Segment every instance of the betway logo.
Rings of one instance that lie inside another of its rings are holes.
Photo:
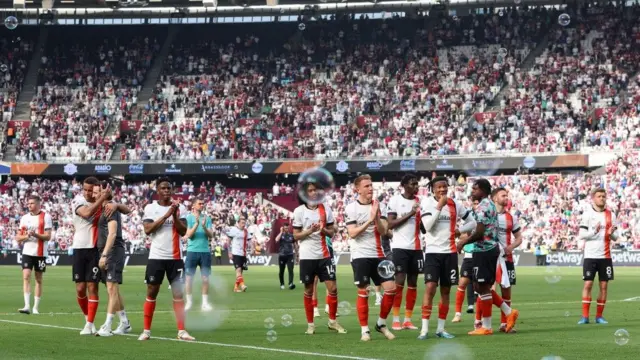
[[[250,265],[262,264],[262,265],[266,266],[270,265],[271,260],[273,256],[267,256],[257,255],[253,256],[249,255],[251,256],[247,256],[247,260]]]
[[[640,263],[640,252],[621,252],[619,253],[614,253],[612,254],[613,262],[616,263],[634,263],[636,264]]]
[[[579,253],[575,253],[559,252],[561,253],[547,254],[546,259],[547,263],[554,264],[566,264],[581,265],[583,260],[583,254]]]
[[[55,255],[49,255],[45,260],[46,264],[49,266],[55,266],[58,264],[60,257],[61,256]],[[17,254],[16,258],[17,260],[17,264],[21,264],[22,262],[22,254]]]

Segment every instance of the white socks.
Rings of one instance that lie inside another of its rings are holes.
[[[383,319],[379,317],[377,321],[377,325],[381,327],[384,326],[386,326],[386,319]]]
[[[186,297],[186,302],[188,303],[192,303],[192,294],[187,294]]]
[[[504,312],[505,315],[508,316],[511,314],[511,308],[507,303],[503,301],[503,302],[500,307],[501,311]]]
[[[486,329],[492,329],[492,317],[483,317],[482,320],[482,327]]]
[[[422,326],[421,333],[426,333],[428,332],[429,320],[430,319],[422,319]]]
[[[361,326],[361,333],[364,334],[368,332],[370,332],[370,330],[368,326]]]
[[[107,313],[105,324],[106,327],[110,329],[111,328],[114,316],[115,315],[111,313]]]
[[[129,322],[126,314],[125,310],[120,310],[122,311],[118,311],[117,313],[120,319],[120,322],[123,323],[127,323]]]
[[[30,293],[24,293],[24,300],[25,308],[29,309],[30,307]]]
[[[208,295],[204,294],[202,296],[202,303],[204,304],[208,304],[209,300],[208,302]],[[190,301],[190,299],[187,300]]]
[[[445,321],[444,319],[440,319],[440,318],[438,320],[437,331],[436,331],[437,333],[442,332],[444,331]]]

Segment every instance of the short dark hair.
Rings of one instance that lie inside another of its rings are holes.
[[[95,185],[99,185],[100,184],[99,180],[95,177],[88,177],[84,179],[83,184]]]
[[[173,185],[168,177],[159,177],[156,181],[156,186],[159,186],[161,183],[166,182],[171,186],[169,187],[173,187]]]
[[[412,174],[406,174],[401,180],[401,186],[404,186],[408,184],[414,180],[418,180],[418,178],[416,175]]]
[[[448,179],[444,176],[436,176],[429,182],[428,186],[430,190],[433,190],[433,186],[437,183],[443,181],[447,183],[448,186]]]
[[[487,179],[481,178],[477,179],[474,183],[474,185],[477,185],[480,190],[483,191],[486,196],[490,196],[492,192],[492,188],[490,183]]]
[[[491,192],[491,197],[492,197],[496,196],[499,192],[504,191],[506,192],[507,190],[503,187],[499,187],[495,189]]]

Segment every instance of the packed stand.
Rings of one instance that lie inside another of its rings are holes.
[[[16,108],[17,99],[25,77],[27,73],[27,69],[36,44],[39,30],[37,27],[25,26],[10,30],[3,26],[0,30],[0,103],[3,115],[2,117],[3,123],[11,120]]]
[[[183,28],[181,37],[195,41],[175,44],[165,66],[165,75],[143,113],[147,131],[131,143],[127,156],[131,159],[292,158],[324,156],[410,155],[455,153],[463,133],[453,133],[454,124],[462,125],[478,106],[483,106],[499,91],[506,73],[514,70],[543,36],[550,18],[545,9],[527,12],[507,11],[502,15],[475,15],[461,18],[436,20],[430,33],[424,18],[412,19],[395,17],[383,20],[345,18],[307,23],[304,31],[296,30],[297,23],[241,24],[226,25],[211,37],[202,37],[204,27]],[[259,36],[267,32],[273,35],[266,39]]]
[[[73,233],[71,201],[74,197],[81,195],[82,186],[80,182],[63,180],[37,180],[29,182],[21,178],[16,182],[10,179],[0,187],[0,208],[3,214],[0,225],[1,238],[0,249],[17,249],[18,245],[14,240],[21,216],[27,211],[27,197],[35,193],[43,198],[43,210],[51,215],[53,222],[52,238],[48,245],[49,250],[67,250],[71,244]],[[212,217],[216,244],[228,249],[230,239],[222,232],[223,228],[232,225],[241,216],[246,217],[248,230],[255,236],[249,250],[253,253],[264,253],[271,231],[271,223],[277,218],[284,215],[270,205],[262,206],[262,193],[254,191],[234,190],[225,189],[221,184],[209,182],[198,187],[191,183],[176,184],[176,196],[181,198],[188,209],[195,196],[204,197],[206,206],[205,212]],[[132,252],[144,252],[149,249],[150,240],[143,232],[142,219],[144,207],[155,198],[155,182],[148,183],[122,184],[114,187],[114,201],[127,205],[132,210],[131,214],[122,216],[122,233],[128,250]]]
[[[594,137],[605,142],[609,141],[606,135],[601,139],[600,135],[604,130],[610,134],[612,128],[629,126],[616,124],[609,109],[620,105],[620,96],[626,89],[630,78],[639,70],[640,54],[638,44],[640,7],[617,8],[612,6],[598,7],[582,8],[577,14],[572,15],[568,26],[558,26],[550,33],[548,49],[537,59],[531,72],[517,71],[506,96],[501,103],[502,114],[492,121],[478,125],[483,136],[495,138],[490,152],[553,152],[576,151],[584,144],[594,145]]]
[[[166,36],[166,28],[136,26],[134,31],[129,27],[109,27],[109,36],[104,36],[104,28],[81,27],[52,27],[40,66],[37,93],[31,103],[31,120],[36,133],[21,140],[17,150],[17,159],[77,161],[110,159],[112,139],[105,137],[106,128],[112,126],[119,130],[120,120],[130,120],[146,74],[154,57],[159,51]]]

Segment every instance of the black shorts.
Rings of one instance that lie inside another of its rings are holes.
[[[432,282],[440,283],[440,286],[449,287],[458,284],[459,271],[458,266],[458,257],[457,253],[427,253],[425,256],[424,272],[425,276],[425,283]]]
[[[300,280],[305,284],[312,284],[317,276],[320,282],[331,281],[336,281],[335,264],[334,266],[332,258],[327,258],[323,259],[313,259],[315,260],[303,259],[300,260]]]
[[[247,257],[245,256],[232,255],[232,260],[234,267],[234,269],[242,268],[244,270],[248,270],[248,266]]]
[[[424,253],[420,250],[393,249],[392,254],[392,261],[394,264],[396,269],[396,273],[403,273],[413,275],[419,274],[423,272],[424,268]]]
[[[96,283],[100,282],[100,275],[99,262],[100,254],[97,248],[88,248],[86,249],[73,249],[73,260],[72,269],[73,281],[78,282],[92,282]]]
[[[514,263],[509,261],[505,261],[506,266],[510,283],[511,287],[512,286],[516,285],[516,276],[515,265]]]
[[[37,272],[46,272],[46,257],[41,257],[26,255],[22,255],[22,270],[26,269],[33,270]]]
[[[384,282],[395,280],[394,279],[393,275],[388,278],[382,278],[378,272],[378,265],[383,261],[388,259],[384,258],[361,258],[359,259],[353,259],[351,263],[354,274],[354,283],[358,286],[364,286],[369,285],[372,281],[377,286]]]
[[[460,277],[469,278],[467,279],[472,279],[473,275],[473,263],[472,258],[464,258],[461,266],[460,273]]]
[[[101,268],[101,279],[102,283],[111,282],[122,284],[123,280],[123,272],[124,268],[125,258],[126,257],[124,248],[120,247],[113,247],[106,258],[106,269],[102,270]],[[102,254],[103,249],[99,249],[99,254]]]
[[[495,283],[496,279],[497,262],[500,255],[497,245],[494,249],[484,252],[474,252],[472,257],[473,273],[473,281],[482,284],[488,284],[492,285]]]
[[[165,275],[165,273],[170,285],[174,285],[174,282],[183,283],[184,281],[185,270],[184,261],[181,259],[170,259],[166,260],[162,259],[149,259],[146,267],[145,278],[145,283],[153,285],[162,285]]]
[[[278,258],[278,262],[280,266],[285,265],[288,263],[296,264],[295,263],[295,255],[291,254],[292,255],[279,255]]]
[[[588,281],[592,281],[595,279],[595,275],[597,272],[599,281],[610,281],[614,280],[614,273],[612,259],[589,259],[585,258],[583,262],[583,280]]]

